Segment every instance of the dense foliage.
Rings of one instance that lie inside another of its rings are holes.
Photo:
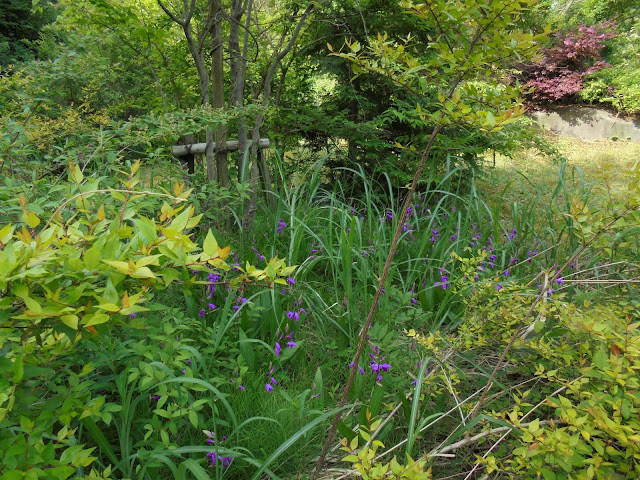
[[[529,19],[534,29],[540,28],[540,22],[550,22],[556,30],[551,47],[547,49],[540,61],[520,67],[524,77],[534,89],[531,99],[546,108],[558,101],[574,103],[598,103],[627,114],[637,114],[640,110],[640,98],[637,81],[640,70],[638,60],[640,17],[640,9],[636,3],[627,1],[592,0],[581,2],[568,1],[542,2],[532,11]]]
[[[633,112],[633,91],[621,89],[633,67],[623,71],[615,59],[636,45],[613,31],[635,22],[636,6],[624,1],[554,2],[500,0],[434,1],[255,2],[250,0],[176,2],[87,0],[47,4],[57,22],[44,27],[37,5],[0,48],[22,61],[0,73],[0,479],[311,478],[335,414],[339,437],[328,444],[329,459],[317,473],[323,478],[413,479],[450,478],[636,478],[640,477],[639,280],[640,165],[603,172],[602,188],[556,158],[557,176],[554,185],[512,203],[513,178],[493,196],[478,188],[482,155],[491,149],[518,156],[518,147],[533,145],[553,151],[525,121],[522,75],[527,75],[536,100],[599,100]],[[172,145],[207,142],[190,175],[171,154]],[[541,56],[536,55],[558,18],[572,19]],[[618,79],[605,98],[595,86],[608,74]],[[274,147],[259,153],[255,140],[266,132]],[[238,153],[217,146],[237,137]],[[362,333],[368,311],[374,324]],[[415,165],[427,166],[414,180]],[[583,179],[570,189],[570,177]]]
[[[523,72],[529,84],[533,89],[532,99],[540,102],[553,103],[574,98],[583,90],[585,78],[609,65],[601,58],[602,51],[605,47],[605,41],[616,36],[612,31],[616,26],[611,22],[606,22],[589,27],[582,25],[574,32],[569,32],[564,36],[556,39],[554,46],[544,53],[544,57],[541,61],[525,67]]]

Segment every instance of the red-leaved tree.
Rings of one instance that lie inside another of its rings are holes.
[[[581,25],[576,31],[572,31],[563,36],[558,36],[552,47],[544,51],[544,58],[540,61],[523,67],[522,72],[529,86],[533,87],[532,100],[537,103],[555,103],[566,99],[582,90],[586,76],[592,74],[608,65],[601,56],[606,40],[615,37],[615,23],[610,20],[591,26]]]

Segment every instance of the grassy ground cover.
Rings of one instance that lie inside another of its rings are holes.
[[[342,171],[332,183],[322,160],[297,167],[295,176],[276,160],[280,177],[274,205],[262,205],[254,231],[239,230],[232,220],[241,218],[244,201],[237,192],[225,192],[225,203],[204,188],[188,193],[171,183],[182,175],[164,167],[153,188],[168,187],[166,193],[136,195],[112,190],[136,189],[139,176],[135,166],[118,182],[75,169],[52,189],[45,177],[28,190],[29,178],[6,179],[0,236],[3,372],[0,446],[4,478],[23,478],[26,471],[44,478],[92,477],[97,478],[309,478],[350,368],[359,370],[338,430],[344,444],[334,443],[323,478],[437,478],[493,476],[528,478],[637,478],[639,466],[638,324],[638,170],[611,177],[611,196],[597,183],[598,168],[577,160],[590,146],[569,140],[567,173],[579,163],[585,174],[576,181],[560,174],[564,169],[524,152],[509,165],[501,159],[476,182],[462,183],[457,169],[435,172],[414,200],[360,365],[350,363],[396,225],[402,192],[384,182],[374,183],[358,168]],[[600,158],[620,144],[625,163],[635,145],[617,143],[602,148]]]
[[[575,137],[559,136],[545,131],[542,136],[557,149],[560,155],[566,158],[564,177],[567,187],[573,191],[591,189],[594,194],[607,195],[611,194],[614,200],[619,200],[628,195],[628,185],[622,172],[632,167],[640,158],[640,142],[601,140],[586,141]],[[487,155],[484,159],[485,166],[489,166],[479,182],[479,188],[488,199],[501,194],[506,184],[511,186],[507,192],[510,198],[521,202],[540,192],[552,192],[557,185],[560,163],[552,161],[535,149],[520,151],[511,158],[496,154],[495,168],[493,168],[493,156]]]

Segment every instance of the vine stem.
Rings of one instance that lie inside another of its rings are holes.
[[[431,134],[427,145],[422,154],[420,162],[415,174],[410,188],[404,203],[402,210],[385,264],[379,280],[378,287],[371,306],[365,323],[360,335],[359,343],[353,361],[354,367],[350,369],[350,374],[338,407],[341,408],[346,404],[349,393],[355,378],[357,368],[366,340],[368,331],[372,324],[386,280],[391,265],[407,214],[417,188],[417,184],[420,178],[436,137],[442,128],[442,124],[438,124],[433,130]],[[315,468],[313,476],[313,480],[317,480],[323,464],[338,426],[341,417],[340,413],[336,413],[329,434]],[[452,94],[457,82],[451,90]],[[441,120],[444,116],[444,111],[441,115]]]
[[[443,121],[447,113],[443,101],[443,106],[436,124],[431,133],[427,144],[423,151],[402,209],[383,270],[379,280],[378,287],[366,320],[362,330],[356,352],[353,361],[354,367],[350,369],[350,374],[339,404],[340,409],[346,404],[348,396],[354,381],[357,368],[366,340],[368,332],[372,324],[386,280],[406,218],[420,179],[436,138],[443,127]],[[341,417],[341,409],[335,416],[321,454],[316,465],[313,475],[312,480],[317,480],[334,437]],[[463,60],[459,65],[464,65],[469,59],[475,47],[490,23],[495,20],[495,16],[487,25],[478,25],[470,41]],[[451,99],[459,84],[469,71],[464,69],[455,76],[445,96],[446,101]],[[481,17],[486,18],[484,11]]]

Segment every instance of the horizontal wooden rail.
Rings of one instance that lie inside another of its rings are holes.
[[[207,143],[194,143],[196,144],[172,146],[172,152],[173,156],[179,157],[191,154],[200,154],[205,153]],[[226,142],[226,151],[237,151],[239,147],[239,142],[236,140],[231,140]],[[258,148],[262,149],[270,147],[270,140],[266,138],[262,138],[258,140]],[[216,150],[216,143],[213,141],[213,149]]]

